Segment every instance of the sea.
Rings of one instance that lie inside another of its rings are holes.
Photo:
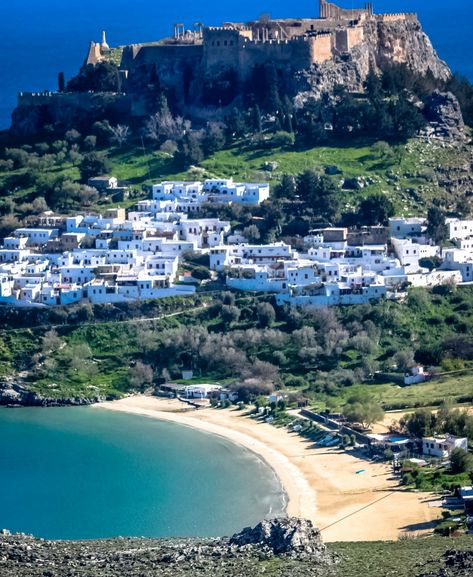
[[[254,525],[265,517],[283,515],[286,499],[279,481],[270,467],[252,452],[223,438],[169,422],[92,407],[62,408],[0,408],[0,528],[52,539],[82,539],[121,536],[176,537],[230,535],[246,526]]]
[[[183,0],[168,2],[161,0],[47,0],[0,0],[0,130],[10,125],[11,114],[16,102],[16,94],[20,91],[56,90],[58,72],[63,71],[68,79],[75,74],[85,59],[89,42],[100,40],[102,30],[106,30],[108,43],[113,46],[155,40],[172,33],[174,23],[184,23],[189,29],[197,22],[216,26],[224,21],[243,21],[257,18],[260,14],[269,14],[275,17],[313,17],[318,15],[318,0],[261,0],[257,3],[253,0],[201,0],[190,2]],[[424,29],[429,35],[440,56],[449,64],[452,70],[473,80],[473,63],[471,41],[473,26],[473,5],[471,0],[374,0],[374,10],[380,12],[417,12]],[[362,6],[365,0],[339,0],[337,4],[349,8]]]

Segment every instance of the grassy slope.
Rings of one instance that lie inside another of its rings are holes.
[[[342,172],[339,178],[368,177],[372,183],[360,190],[340,192],[346,210],[353,208],[361,199],[372,193],[386,193],[394,203],[398,212],[407,215],[423,214],[434,198],[448,200],[450,195],[432,182],[433,168],[440,164],[444,167],[461,166],[465,164],[466,153],[454,148],[413,141],[405,145],[392,146],[390,156],[381,158],[372,144],[361,143],[348,146],[343,145],[318,147],[301,150],[263,147],[257,143],[252,144],[238,143],[203,160],[199,166],[184,171],[170,155],[136,143],[106,150],[112,165],[111,172],[121,180],[128,182],[139,194],[132,199],[118,204],[124,207],[131,207],[139,199],[147,198],[146,186],[164,179],[191,180],[213,177],[232,177],[236,180],[277,182],[284,173],[296,174],[307,168],[323,168],[327,166],[337,166]],[[13,191],[12,197],[19,204],[30,201],[36,197],[35,185],[16,187],[15,182],[20,182],[28,169],[23,168],[8,172],[0,172],[0,187]],[[62,176],[72,180],[79,180],[79,169],[66,161],[41,172],[41,177],[54,178]],[[100,210],[109,206],[118,206],[107,199],[103,199],[96,208]],[[265,169],[265,163],[275,163],[271,170]]]
[[[383,384],[367,384],[355,385],[345,388],[334,398],[322,394],[318,395],[313,407],[324,409],[327,402],[335,409],[343,406],[348,398],[358,393],[367,392],[376,401],[389,408],[390,406],[410,408],[415,407],[431,407],[440,405],[443,401],[455,404],[464,397],[473,396],[473,369],[462,374],[455,374],[438,377],[430,381],[407,387],[401,387],[394,382],[386,380]]]
[[[471,536],[464,536],[455,539],[438,537],[401,540],[393,543],[380,542],[364,543],[335,543],[329,545],[330,550],[335,551],[341,558],[341,562],[337,565],[333,574],[338,577],[412,577],[435,570],[440,566],[439,559],[448,549],[471,550],[473,543]]]
[[[409,214],[418,214],[425,211],[425,203],[446,194],[431,182],[431,168],[442,162],[443,167],[461,163],[462,155],[458,150],[413,141],[405,145],[394,146],[391,159],[380,159],[372,145],[321,147],[304,150],[267,149],[238,144],[218,152],[201,162],[198,168],[182,171],[167,154],[140,149],[116,149],[112,154],[113,172],[118,178],[127,180],[134,185],[150,184],[161,179],[192,179],[216,176],[232,177],[237,180],[259,180],[275,182],[285,173],[296,174],[307,168],[336,165],[343,172],[342,176],[350,178],[360,176],[371,177],[375,182],[361,191],[343,193],[346,206],[354,205],[354,201],[371,193],[384,192],[394,201],[399,211]],[[269,162],[277,163],[277,169],[270,171],[264,169],[264,165]]]

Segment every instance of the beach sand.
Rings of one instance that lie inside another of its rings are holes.
[[[440,516],[440,508],[434,505],[438,500],[432,494],[407,492],[398,487],[397,481],[390,478],[390,469],[386,465],[363,460],[351,453],[337,449],[315,448],[313,443],[286,429],[259,422],[235,409],[206,409],[183,411],[183,403],[176,400],[158,398],[138,395],[116,401],[101,403],[95,407],[147,416],[185,425],[225,437],[252,450],[267,462],[278,476],[288,496],[288,515],[311,519],[321,530],[324,541],[354,541],[395,540],[403,534],[417,534],[432,530],[434,520]]]

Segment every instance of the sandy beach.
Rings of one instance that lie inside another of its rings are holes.
[[[144,396],[134,396],[122,400],[103,403],[94,406],[103,409],[126,412],[171,421],[225,437],[255,452],[269,464],[278,476],[288,496],[288,515],[311,519],[321,530],[325,541],[350,541],[393,540],[406,533],[418,534],[431,530],[434,520],[440,516],[440,508],[434,505],[437,500],[431,494],[404,492],[390,476],[390,470],[386,465],[374,463],[361,459],[351,453],[336,449],[318,448],[298,435],[265,423],[261,423],[235,409],[218,410],[209,408],[186,411],[180,401]]]

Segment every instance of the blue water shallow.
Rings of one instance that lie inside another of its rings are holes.
[[[107,30],[109,43],[115,45],[154,40],[171,33],[174,22],[184,22],[190,26],[196,21],[211,25],[224,21],[253,19],[263,12],[270,13],[275,17],[288,17],[293,16],[310,17],[318,14],[318,1],[296,0],[289,3],[279,0],[263,0],[258,3],[248,0],[228,0],[224,2],[209,0],[190,3],[185,0],[175,0],[169,3],[158,0],[100,0],[3,0],[0,4],[0,129],[8,126],[18,90],[37,91],[56,88],[58,71],[64,71],[67,78],[77,72],[85,57],[89,40],[99,40],[102,29]],[[374,9],[380,12],[415,11],[419,14],[422,24],[440,55],[453,69],[473,80],[473,63],[470,38],[473,27],[473,6],[471,0],[452,0],[446,5],[442,0],[374,0]],[[363,6],[364,0],[339,0],[339,4],[348,7]]]
[[[79,539],[120,536],[209,536],[228,535],[267,516],[283,514],[285,499],[281,486],[271,469],[251,452],[222,438],[171,423],[89,407],[90,408],[0,409],[0,527],[33,534],[44,538]]]

